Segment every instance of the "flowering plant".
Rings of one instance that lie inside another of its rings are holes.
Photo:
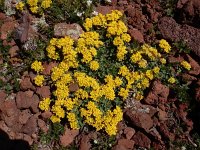
[[[42,12],[46,9],[50,7],[52,3],[52,0],[41,0],[43,1],[39,0],[27,0],[26,2],[20,1],[16,4],[16,9],[22,11],[23,11],[23,10],[25,6],[25,4],[27,4],[29,8],[32,13],[37,14]]]
[[[128,30],[122,19],[123,14],[119,10],[114,10],[110,13],[105,15],[99,14],[94,17],[86,19],[83,25],[85,28],[86,32],[82,33],[77,41],[75,41],[68,36],[61,38],[52,38],[49,43],[46,49],[49,58],[58,62],[58,65],[52,69],[51,76],[51,81],[54,91],[51,99],[45,97],[39,104],[40,109],[44,111],[49,110],[54,114],[50,118],[53,123],[67,120],[67,121],[72,129],[78,129],[85,124],[95,127],[97,131],[100,130],[105,130],[110,135],[115,135],[117,132],[117,125],[122,119],[123,115],[122,108],[126,99],[131,97],[137,100],[143,99],[144,91],[149,87],[152,80],[160,77],[161,68],[166,65],[166,59],[162,55],[167,54],[171,51],[171,47],[166,40],[160,40],[159,47],[160,53],[157,49],[146,44],[136,47],[132,47],[131,38],[127,31]],[[32,67],[38,74],[43,68],[40,63],[36,61],[32,65]],[[44,79],[39,75],[35,82],[39,87]],[[169,76],[167,80],[169,83],[174,84],[176,80],[173,76]],[[184,61],[180,64],[188,70],[191,68],[188,63]],[[70,88],[74,86],[77,88]]]

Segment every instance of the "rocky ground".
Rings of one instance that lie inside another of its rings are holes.
[[[129,33],[133,39],[140,43],[144,43],[155,44],[161,37],[173,43],[181,41],[185,43],[187,48],[190,49],[190,53],[177,56],[172,56],[168,58],[168,62],[180,62],[183,58],[190,62],[192,70],[182,75],[189,88],[187,91],[186,101],[180,101],[180,97],[177,96],[172,89],[166,86],[159,81],[154,81],[144,100],[140,101],[128,100],[127,106],[124,110],[124,120],[118,124],[118,135],[113,139],[99,132],[94,132],[83,130],[78,131],[65,128],[63,134],[58,136],[58,140],[49,143],[41,142],[42,140],[47,141],[48,137],[44,135],[51,129],[48,120],[52,113],[48,111],[41,113],[38,108],[38,104],[41,98],[50,97],[51,91],[49,86],[37,87],[33,84],[34,73],[27,70],[24,60],[21,56],[22,49],[26,51],[31,49],[35,49],[34,41],[35,37],[40,37],[45,41],[47,35],[36,30],[34,25],[41,20],[32,15],[22,14],[22,16],[8,16],[2,12],[0,14],[0,34],[1,46],[8,49],[8,54],[0,54],[2,56],[6,55],[6,57],[0,57],[0,72],[4,73],[0,78],[2,82],[0,93],[0,149],[4,150],[23,149],[35,149],[42,150],[61,149],[60,144],[63,148],[70,149],[78,149],[82,150],[97,149],[129,150],[136,149],[173,150],[196,149],[200,149],[200,137],[199,139],[200,130],[199,126],[200,112],[200,40],[200,28],[199,24],[200,18],[200,0],[179,0],[171,6],[174,14],[170,16],[166,12],[165,4],[157,0],[137,0],[133,1],[123,0],[112,0],[111,4],[97,6],[96,11],[105,14],[114,9],[122,10],[126,15],[125,19],[129,29]],[[73,34],[74,38],[82,32],[81,26],[77,24],[59,23],[54,26],[54,36],[59,37],[69,34],[68,30],[72,30],[77,34]],[[53,62],[44,64],[45,69],[42,74],[50,74],[51,68],[57,64]],[[9,73],[7,65],[13,69]],[[180,46],[177,50],[182,49]],[[37,56],[42,54],[35,54]]]

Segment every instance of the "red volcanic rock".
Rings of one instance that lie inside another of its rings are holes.
[[[24,90],[33,89],[33,83],[32,85],[31,81],[29,77],[26,77],[21,80],[20,85],[21,90]]]
[[[135,134],[135,130],[134,129],[130,127],[126,127],[124,130],[124,132],[126,139],[129,139],[130,140],[133,136]]]
[[[30,135],[30,136],[37,131],[37,117],[33,115],[34,116],[31,116],[23,127],[23,129],[22,127],[23,133]]]
[[[76,136],[79,134],[79,130],[71,130],[67,128],[66,127],[64,134],[60,136],[60,144],[64,147],[65,147],[71,144]]]
[[[150,115],[146,113],[139,112],[135,112],[130,109],[128,109],[124,112],[126,113],[124,114],[127,119],[131,121],[129,122],[133,125],[143,129],[148,132],[150,128],[154,127],[153,126],[153,120],[152,120]]]
[[[37,87],[36,93],[40,95],[41,98],[50,98],[51,92],[50,91],[50,87],[48,86],[44,86],[40,87]]]
[[[133,28],[134,29],[130,29],[128,32],[133,40],[135,40],[141,43],[144,43],[144,38],[142,33],[137,29]]]
[[[17,107],[20,109],[29,108],[32,104],[34,100],[33,95],[33,91],[27,91],[23,92],[21,91],[17,93],[16,100]]]
[[[150,147],[151,141],[146,135],[139,131],[140,132],[138,132],[134,135],[133,140],[135,141],[135,145],[137,145],[141,147],[144,147],[149,149]]]

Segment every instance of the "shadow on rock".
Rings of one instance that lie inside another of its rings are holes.
[[[28,142],[27,142],[23,140],[13,140],[9,139],[9,135],[8,137],[7,133],[0,129],[0,149],[3,150],[30,150],[30,146],[29,146]]]

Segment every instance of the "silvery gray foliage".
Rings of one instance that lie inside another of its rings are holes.
[[[15,14],[16,13],[15,6],[19,1],[20,3],[20,0],[5,0],[4,2],[4,6],[5,10],[4,10],[7,16],[8,15],[9,16]]]

